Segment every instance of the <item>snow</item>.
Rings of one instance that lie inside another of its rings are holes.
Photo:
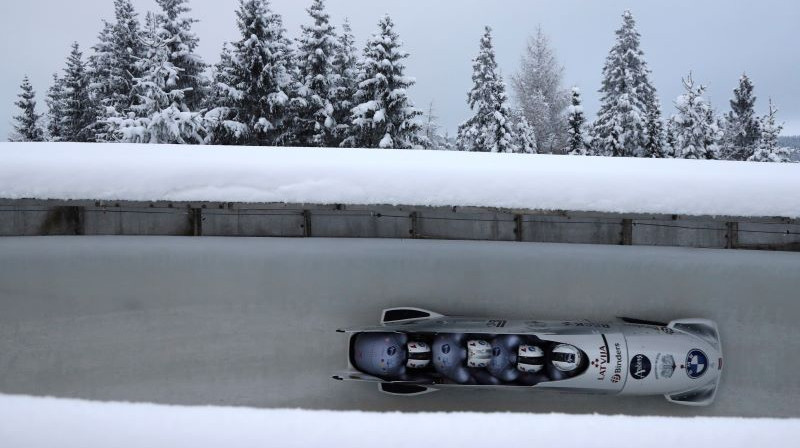
[[[61,448],[216,447],[343,447],[354,448],[435,446],[440,448],[463,447],[512,446],[521,445],[569,447],[597,446],[598,442],[617,448],[635,448],[654,443],[660,446],[724,446],[729,448],[761,446],[785,446],[800,435],[800,419],[684,418],[581,415],[491,414],[463,413],[414,414],[280,410],[259,410],[246,408],[188,407],[122,403],[100,403],[61,399],[0,396],[0,438],[4,446],[33,448],[57,446]]]
[[[78,200],[184,201],[435,206],[469,206],[519,209],[729,216],[800,218],[800,165],[742,162],[620,158],[365,149],[322,149],[170,146],[124,144],[0,143],[0,198],[15,199],[25,198]]]

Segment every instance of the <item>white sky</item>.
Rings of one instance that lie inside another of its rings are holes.
[[[667,116],[673,113],[672,103],[681,90],[681,77],[693,70],[695,80],[708,85],[713,104],[724,112],[741,73],[746,71],[755,82],[759,112],[765,112],[768,97],[772,97],[780,109],[779,118],[787,124],[785,134],[800,134],[800,54],[797,50],[800,2],[785,0],[681,0],[659,1],[627,0],[363,0],[328,0],[328,8],[336,25],[349,16],[361,47],[383,13],[390,12],[411,56],[408,62],[408,74],[419,80],[411,95],[422,110],[433,100],[443,125],[452,132],[469,116],[465,95],[471,86],[471,59],[475,56],[484,24],[495,28],[498,59],[505,76],[515,72],[527,38],[539,23],[550,37],[566,71],[566,86],[577,85],[582,89],[590,120],[597,110],[602,66],[625,8],[633,11],[643,37],[643,45]],[[61,70],[71,42],[76,39],[85,49],[93,44],[103,18],[113,18],[113,0],[0,0],[0,61],[0,137],[8,134],[18,87],[24,74],[31,74],[41,108],[52,73]],[[235,16],[238,0],[192,0],[193,15],[202,21],[194,27],[201,40],[199,52],[210,63],[215,63],[223,41],[237,39]],[[307,22],[305,10],[311,0],[273,0],[273,8],[283,15],[291,37],[297,36],[300,24]],[[154,0],[133,0],[140,13],[156,7]]]

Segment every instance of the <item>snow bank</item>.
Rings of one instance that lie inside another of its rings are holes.
[[[644,446],[751,447],[788,446],[800,436],[800,420],[785,420],[716,418],[614,417],[590,415],[580,416],[520,414],[390,414],[288,410],[259,410],[242,408],[180,407],[139,404],[104,403],[9,396],[0,396],[0,441],[6,447],[115,448],[164,447],[281,447],[319,447],[376,448],[434,446],[440,448],[537,446],[568,447],[604,446],[640,448]]]
[[[706,161],[630,159],[467,153],[438,151],[361,150],[120,145],[116,144],[20,144],[4,143],[0,145],[0,197],[8,199],[26,198],[158,201],[261,202],[327,204],[371,204],[494,207],[524,209],[666,214],[800,217],[800,165]]]

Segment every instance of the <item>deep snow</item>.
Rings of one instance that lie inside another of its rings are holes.
[[[800,165],[711,161],[634,159],[425,151],[165,146],[110,144],[24,144],[0,143],[0,197],[7,199],[37,198],[42,199],[245,202],[334,204],[372,204],[494,207],[519,209],[732,216],[763,216],[800,217]]]
[[[625,417],[621,416],[453,413],[420,414],[337,412],[290,410],[260,410],[244,408],[183,407],[143,404],[101,403],[61,399],[0,396],[0,440],[8,447],[108,448],[173,447],[319,447],[376,448],[434,446],[438,447],[551,446],[563,448],[593,446],[613,446],[617,448],[648,446],[750,447],[788,446],[800,436],[800,420],[708,418]]]

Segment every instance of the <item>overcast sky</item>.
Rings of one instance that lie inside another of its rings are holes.
[[[539,23],[550,37],[566,72],[565,87],[576,85],[582,89],[590,120],[597,110],[602,65],[621,21],[620,14],[626,9],[632,9],[642,36],[642,44],[667,115],[672,115],[674,98],[681,93],[681,77],[693,70],[695,80],[708,86],[712,103],[724,112],[741,73],[746,71],[755,82],[759,113],[765,112],[768,96],[780,107],[779,119],[787,124],[784,134],[800,134],[800,52],[797,47],[800,2],[791,0],[679,0],[659,1],[621,0],[328,0],[328,8],[336,25],[349,16],[361,47],[383,13],[390,13],[410,55],[407,73],[418,81],[411,95],[421,109],[433,100],[442,124],[452,132],[469,116],[465,95],[471,86],[471,59],[476,55],[484,24],[495,28],[498,61],[506,78],[516,71],[528,37]],[[88,49],[94,42],[103,18],[113,19],[113,0],[0,0],[0,35],[2,68],[0,72],[0,138],[8,133],[20,82],[24,74],[30,74],[42,109],[51,74],[61,70],[72,40]],[[223,42],[237,39],[234,13],[239,0],[192,0],[193,15],[201,21],[194,27],[201,40],[199,52],[209,63],[216,63]],[[305,10],[311,0],[272,0],[273,8],[283,15],[290,35],[294,38],[307,18]],[[154,0],[133,0],[140,13],[156,8]]]

